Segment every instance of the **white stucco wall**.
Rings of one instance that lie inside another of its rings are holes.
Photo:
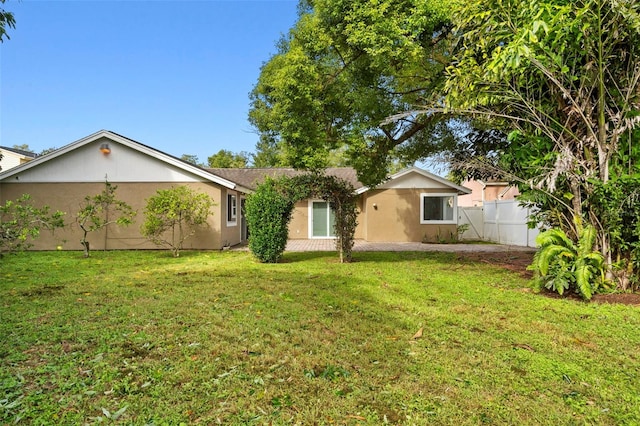
[[[162,162],[150,156],[126,146],[105,138],[101,138],[64,154],[50,161],[44,162],[37,167],[29,168],[11,177],[10,181],[47,183],[52,182],[81,182],[85,183],[110,181],[115,182],[203,182],[203,178]],[[99,150],[101,143],[108,143],[111,150],[111,154],[104,154]]]

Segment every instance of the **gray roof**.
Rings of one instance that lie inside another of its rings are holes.
[[[0,146],[0,148],[21,155],[26,156],[24,157],[34,158],[38,155],[32,152],[10,147]]]
[[[291,177],[304,174],[309,172],[290,168],[204,168],[209,172],[220,177],[238,184],[248,189],[255,190],[258,184],[262,182],[267,176],[272,177],[288,176]],[[326,174],[338,177],[350,183],[356,190],[364,185],[358,181],[356,170],[349,167],[341,167],[339,168],[330,168],[326,169]]]

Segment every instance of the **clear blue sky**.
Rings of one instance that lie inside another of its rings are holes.
[[[295,23],[297,16],[297,0],[265,1],[128,1],[57,1],[9,0],[3,7],[15,14],[16,28],[8,31],[11,38],[0,45],[0,146],[27,145],[36,152],[53,147],[58,148],[102,129],[111,130],[173,155],[193,154],[205,163],[208,156],[222,149],[234,151],[253,151],[258,138],[248,123],[249,93],[257,80],[261,66],[276,50],[276,43]]]

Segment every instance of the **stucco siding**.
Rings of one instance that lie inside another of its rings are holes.
[[[289,224],[289,239],[309,239],[309,204],[307,199],[299,202],[295,205],[291,220]]]
[[[240,208],[241,204],[241,194],[231,190],[223,189],[221,192],[221,200],[215,202],[219,205],[216,210],[217,215],[219,210],[221,229],[221,241],[223,245],[233,246],[239,244],[241,240],[242,213]],[[236,195],[236,208],[237,210],[235,222],[227,220],[228,194]]]
[[[360,196],[357,201],[357,207],[358,211],[357,220],[358,223],[355,231],[354,238],[357,239],[365,239],[366,237],[365,233],[366,225],[365,196]]]
[[[209,218],[208,227],[199,228],[195,235],[186,240],[184,249],[220,249],[222,245],[221,234],[221,221],[224,217],[220,209],[222,191],[218,185],[207,183],[179,182],[138,183],[117,183],[116,197],[128,203],[138,212],[133,224],[123,227],[109,225],[106,230],[90,233],[88,237],[92,250],[113,249],[157,249],[157,246],[147,241],[140,233],[140,227],[144,220],[144,209],[148,198],[156,193],[158,189],[167,189],[183,184],[195,190],[208,194],[216,204],[213,215]],[[65,222],[67,226],[53,234],[47,231],[42,232],[41,236],[36,240],[33,249],[38,250],[51,250],[61,245],[64,250],[81,250],[80,240],[83,233],[74,219],[86,195],[97,195],[104,190],[104,183],[1,183],[0,188],[0,202],[3,203],[7,200],[15,200],[25,193],[30,194],[36,206],[49,205],[51,209],[66,212]]]
[[[436,242],[448,239],[456,233],[457,225],[420,224],[420,193],[442,193],[443,189],[429,188],[427,189],[393,189],[371,190],[367,196],[365,208],[366,214],[366,241],[408,242],[419,242],[423,241]]]

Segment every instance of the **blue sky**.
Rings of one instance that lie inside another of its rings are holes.
[[[57,1],[9,0],[3,7],[15,15],[17,28],[9,31],[11,39],[0,44],[0,146],[27,145],[36,152],[53,147],[58,148],[102,129],[111,130],[176,156],[187,154],[197,155],[202,162],[221,149],[235,151],[253,151],[258,138],[248,123],[249,93],[257,80],[261,66],[276,50],[276,43],[295,23],[297,16],[297,0],[263,1],[128,1]]]

